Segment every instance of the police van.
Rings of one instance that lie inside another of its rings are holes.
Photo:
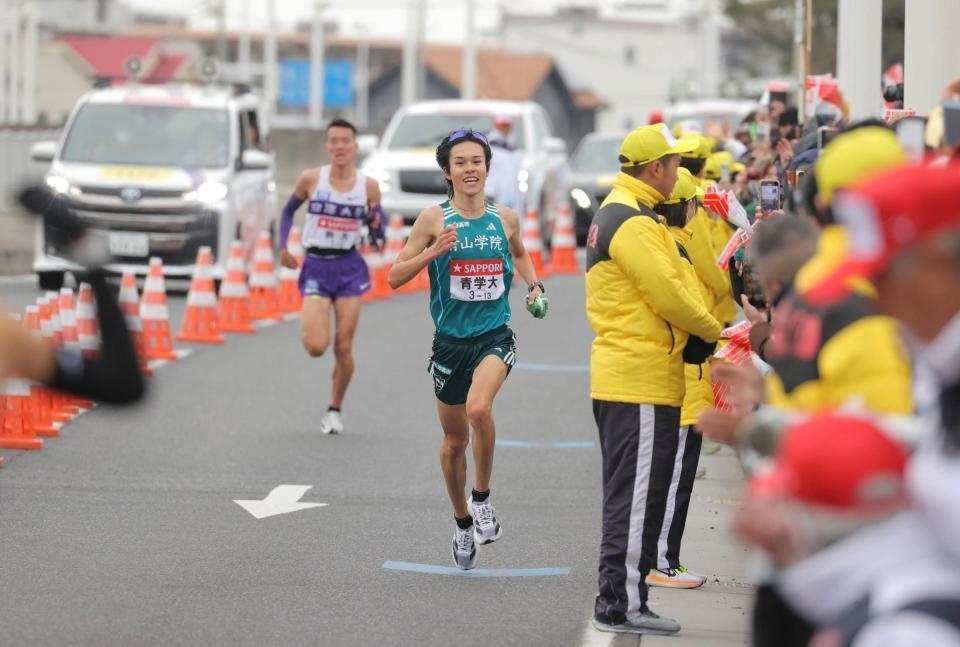
[[[267,130],[260,98],[245,90],[213,86],[126,84],[92,90],[80,98],[70,115],[59,141],[38,142],[31,150],[32,161],[49,165],[45,183],[64,198],[109,250],[112,262],[106,266],[107,271],[146,274],[150,257],[161,257],[167,277],[191,277],[199,246],[209,246],[213,249],[215,279],[223,278],[231,241],[242,240],[246,259],[250,259],[259,231],[274,231],[276,204],[273,157],[266,149]],[[64,258],[58,236],[40,224],[36,233],[34,269],[42,289],[56,289],[63,283],[65,273],[80,269]]]

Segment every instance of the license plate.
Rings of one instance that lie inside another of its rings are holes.
[[[141,233],[117,232],[111,232],[109,235],[109,249],[111,254],[117,256],[140,257],[145,257],[149,255],[149,238],[147,234]]]

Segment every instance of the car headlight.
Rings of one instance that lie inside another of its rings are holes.
[[[206,204],[212,204],[220,201],[227,197],[229,190],[228,186],[221,182],[205,182],[194,190],[187,192],[182,195],[182,199],[186,201],[197,201]]]
[[[385,168],[373,166],[361,168],[361,172],[371,178],[377,181],[381,193],[387,192],[391,189],[390,180],[391,180],[390,173]]]
[[[69,181],[61,176],[51,175],[46,177],[46,183],[48,187],[58,194],[65,194],[70,190],[71,186]]]
[[[591,205],[590,199],[586,192],[579,188],[575,188],[571,190],[570,195],[580,209],[589,209]]]

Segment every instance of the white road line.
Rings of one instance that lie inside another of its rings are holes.
[[[162,359],[149,360],[147,364],[150,369],[156,369],[167,365],[171,361]],[[178,349],[174,351],[177,356],[178,360],[186,358],[194,352],[194,349]]]
[[[586,624],[583,634],[582,643],[582,647],[610,647],[613,643],[614,639],[617,634],[599,631],[595,629],[591,621]]]
[[[283,316],[284,321],[291,321],[300,319],[302,313],[298,312],[288,313]]]
[[[280,320],[272,319],[263,319],[259,320],[256,320],[253,322],[255,327],[260,328],[266,328],[274,326],[278,324]]]

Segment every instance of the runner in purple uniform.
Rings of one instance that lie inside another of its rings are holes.
[[[298,207],[306,201],[308,206],[303,229],[303,239],[306,255],[299,279],[299,287],[304,298],[301,321],[302,343],[311,357],[321,357],[331,343],[331,311],[335,314],[336,324],[332,339],[335,359],[330,406],[321,421],[321,431],[326,434],[343,432],[342,402],[354,370],[352,346],[360,311],[362,295],[370,289],[371,282],[367,267],[358,249],[362,240],[364,225],[368,225],[375,243],[382,243],[383,221],[378,183],[358,171],[353,164],[357,148],[355,127],[345,120],[335,119],[326,128],[326,148],[330,161],[328,165],[303,171],[282,213],[280,231],[280,260],[283,267],[299,268],[298,260],[286,249],[288,234]]]

